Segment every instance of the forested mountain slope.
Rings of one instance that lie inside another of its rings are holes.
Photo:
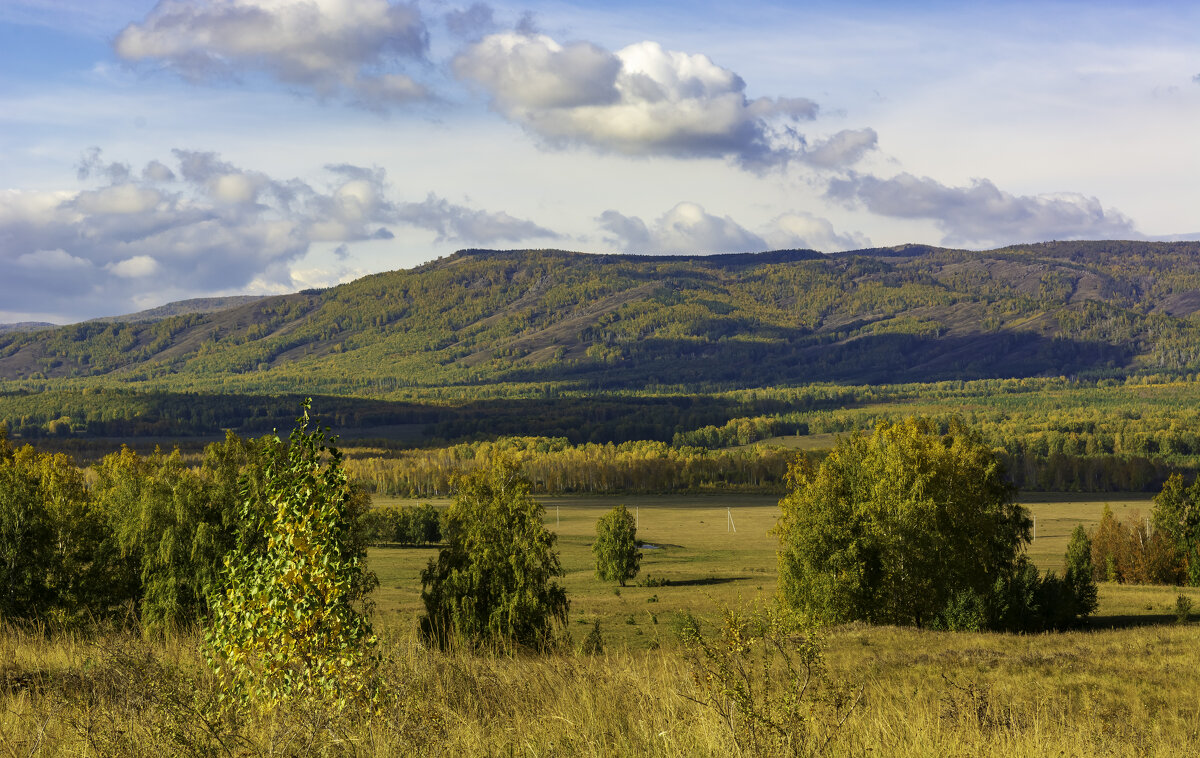
[[[340,394],[408,387],[566,381],[570,386],[611,388],[655,385],[732,388],[824,381],[868,383],[1049,375],[1115,375],[1144,370],[1186,372],[1200,369],[1200,243],[1074,242],[1032,245],[978,252],[911,246],[823,256],[808,250],[704,257],[603,256],[553,251],[464,251],[414,269],[374,275],[324,291],[266,298],[207,314],[193,313],[147,322],[88,322],[43,332],[0,334],[0,379],[111,376],[129,380],[171,377],[193,387],[250,375],[258,388],[302,391],[313,383]]]

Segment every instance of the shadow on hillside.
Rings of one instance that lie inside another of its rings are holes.
[[[758,339],[675,340],[649,339],[618,346],[622,351],[620,360],[513,369],[502,377],[510,382],[568,380],[598,388],[683,384],[707,387],[755,387],[825,381],[856,384],[879,384],[1070,375],[1121,368],[1132,359],[1127,348],[1098,342],[1051,338],[1031,332],[1001,332],[946,336],[907,334],[878,334],[838,340],[836,335],[807,333],[799,330],[782,338],[774,327],[766,334],[749,333]]]
[[[624,346],[628,355],[620,360],[516,369],[500,379],[519,382],[564,382],[584,390],[641,389],[655,385],[686,386],[707,391],[825,381],[864,384],[1069,375],[1123,366],[1130,358],[1122,348],[1100,343],[1052,339],[1030,333],[998,333],[936,338],[930,336],[885,334],[829,343],[827,336],[797,334],[788,339],[687,341],[650,339]],[[476,387],[461,385],[463,401],[441,405],[348,397],[314,396],[313,416],[345,439],[381,440],[409,445],[441,444],[509,435],[563,437],[571,443],[646,440],[669,442],[677,431],[720,425],[733,418],[852,406],[854,393],[800,393],[786,402],[777,398],[738,399],[689,394],[562,397],[551,395],[513,399],[469,399]],[[8,393],[5,400],[14,415],[3,419],[14,438],[41,439],[54,428],[50,421],[65,416],[85,433],[50,438],[67,453],[77,437],[165,443],[190,437],[196,442],[218,440],[228,428],[245,437],[292,429],[303,396],[299,394],[267,395],[136,391],[107,388],[96,392],[65,390]]]
[[[572,443],[650,440],[669,442],[677,431],[724,424],[732,418],[851,406],[849,397],[805,395],[786,401],[770,398],[739,400],[723,397],[678,395],[647,397],[549,397],[469,400],[445,405],[314,395],[311,409],[316,422],[327,426],[346,443],[379,440],[391,445],[416,446],[513,436],[563,437]],[[107,390],[102,394],[58,391],[30,397],[20,417],[5,418],[14,437],[35,442],[41,447],[77,454],[107,442],[114,449],[123,443],[148,451],[155,445],[189,444],[197,446],[222,439],[226,428],[248,438],[276,431],[285,437],[300,411],[301,395],[270,396],[198,393],[143,392]],[[45,434],[45,423],[64,414],[86,427],[86,432],[54,437]]]

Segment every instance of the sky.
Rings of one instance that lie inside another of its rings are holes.
[[[556,248],[589,252],[708,253],[807,248],[828,252],[913,242],[976,249],[1057,239],[1200,239],[1200,4],[1172,2],[665,2],[532,2],[517,4],[428,0],[0,0],[0,320],[65,323],[134,311],[189,297],[290,292],[420,264],[463,248]]]

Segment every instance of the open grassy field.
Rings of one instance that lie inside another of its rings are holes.
[[[777,509],[769,497],[647,498],[624,498],[637,512],[646,549],[642,575],[671,580],[667,586],[613,588],[592,578],[590,546],[596,519],[617,499],[547,500],[547,521],[559,535],[577,642],[594,619],[601,619],[606,653],[590,657],[570,648],[541,656],[426,651],[417,644],[413,626],[419,607],[419,571],[433,549],[376,549],[370,559],[381,580],[375,625],[382,638],[382,698],[374,715],[362,710],[337,711],[303,701],[269,714],[220,717],[218,685],[201,660],[199,639],[188,633],[157,639],[119,631],[97,636],[55,635],[0,625],[0,756],[358,756],[381,755],[492,756],[705,756],[810,754],[775,748],[754,752],[726,720],[702,703],[705,679],[668,629],[671,612],[688,608],[703,618],[711,635],[722,609],[772,595],[776,579],[773,526]],[[957,633],[852,624],[823,631],[827,682],[842,683],[862,699],[842,727],[834,729],[819,700],[812,703],[809,748],[832,734],[824,754],[832,756],[1192,756],[1200,749],[1200,624],[1176,625],[1170,609],[1180,588],[1102,586],[1100,615],[1087,630],[1050,634]],[[1073,525],[1096,523],[1105,501],[1060,497],[1028,503],[1040,521],[1035,553],[1044,569],[1057,566]],[[1130,497],[1111,502],[1118,515],[1149,511],[1148,501]]]
[[[218,716],[218,687],[200,659],[197,639],[185,635],[159,641],[118,633],[96,639],[54,638],[0,627],[0,756],[362,756],[385,755],[476,756],[778,756],[811,754],[783,749],[754,752],[739,746],[727,721],[694,700],[702,696],[692,662],[676,647],[648,650],[612,649],[593,657],[567,650],[543,656],[478,655],[423,650],[410,635],[384,632],[382,678],[385,696],[374,716],[360,709],[341,712],[303,701],[270,713],[229,719]],[[860,704],[839,729],[818,715],[808,727],[818,740],[833,732],[825,756],[945,756],[1195,756],[1200,747],[1200,628],[1192,624],[1034,635],[933,632],[906,628],[847,626],[827,631],[825,657],[829,677],[862,694]]]
[[[578,639],[599,619],[606,638],[634,649],[653,648],[668,641],[664,623],[681,610],[706,616],[715,609],[774,596],[777,581],[776,538],[770,532],[778,516],[777,499],[771,496],[735,495],[727,496],[658,496],[543,498],[548,526],[557,533],[571,607],[572,626]],[[1121,520],[1150,515],[1153,503],[1148,495],[1136,494],[1105,499],[1065,494],[1022,499],[1036,519],[1036,537],[1028,551],[1038,568],[1061,572],[1068,539],[1076,525],[1096,526],[1107,503]],[[644,549],[641,574],[624,588],[595,579],[591,549],[597,518],[620,502],[638,514],[639,539],[655,547]],[[437,549],[379,548],[371,551],[370,562],[382,582],[376,596],[377,610],[386,621],[406,630],[421,611],[419,573]],[[1179,587],[1100,585],[1100,609],[1091,623],[1098,628],[1171,620]],[[415,502],[376,497],[375,505],[398,505]],[[668,586],[641,586],[648,578],[669,580]],[[1194,597],[1200,607],[1200,590]],[[433,501],[444,508],[447,501]]]

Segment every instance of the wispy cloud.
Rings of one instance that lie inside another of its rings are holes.
[[[561,236],[553,231],[527,220],[516,218],[504,212],[489,212],[451,203],[430,193],[424,202],[403,204],[396,209],[396,220],[437,233],[437,241],[452,241],[476,244],[487,244],[504,241],[509,242],[532,239],[552,239]]]
[[[280,179],[235,165],[210,152],[175,150],[170,161],[151,160],[139,170],[119,162],[107,162],[98,150],[92,150],[80,162],[79,175],[84,180],[101,179],[97,186],[58,192],[8,190],[0,193],[0,261],[10,273],[0,285],[0,294],[9,312],[57,313],[64,317],[82,317],[143,304],[145,293],[158,293],[163,298],[234,290],[251,285],[285,290],[297,282],[290,269],[315,244],[338,246],[340,260],[349,258],[349,243],[394,238],[394,227],[434,230],[440,238],[475,244],[554,237],[553,231],[502,212],[491,212],[454,204],[432,195],[417,203],[396,201],[383,169],[346,165],[328,166],[328,183],[320,188],[299,179]]]
[[[1105,209],[1096,198],[1074,193],[1015,195],[1001,190],[988,180],[980,179],[967,186],[951,187],[930,178],[903,173],[887,179],[864,175],[855,175],[832,180],[827,196],[887,217],[932,220],[945,234],[944,242],[948,244],[1005,244],[1032,240],[1140,237],[1132,220],[1112,208]]]

